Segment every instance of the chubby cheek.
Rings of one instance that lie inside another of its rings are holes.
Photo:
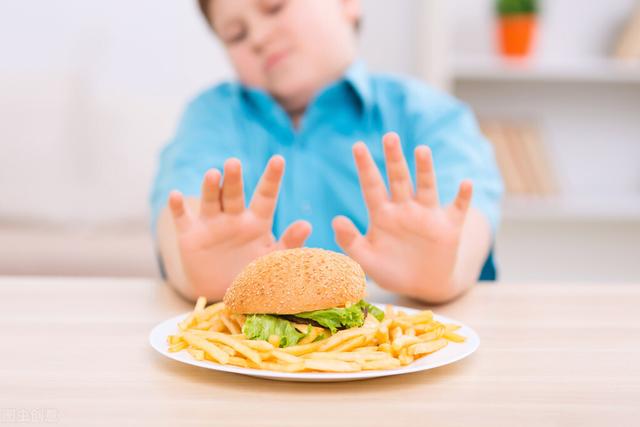
[[[244,50],[229,50],[229,56],[233,66],[241,82],[245,85],[264,89],[266,83],[262,71],[261,64],[257,56]]]

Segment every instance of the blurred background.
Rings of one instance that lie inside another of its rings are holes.
[[[503,2],[498,9],[494,0],[394,0],[363,0],[365,11],[360,53],[372,70],[407,74],[426,80],[468,102],[476,112],[485,133],[493,142],[508,191],[495,250],[501,280],[512,282],[637,282],[640,278],[640,6],[636,0],[550,0],[536,2]],[[233,75],[223,52],[198,13],[195,1],[1,0],[0,15],[0,274],[127,276],[157,276],[148,218],[148,195],[159,149],[167,142],[187,101],[201,90]]]

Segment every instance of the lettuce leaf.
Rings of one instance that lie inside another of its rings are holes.
[[[346,308],[336,308],[299,313],[293,316],[300,318],[312,320],[330,330],[333,335],[337,330],[363,326],[365,318],[365,310],[381,322],[384,318],[384,312],[363,300]],[[310,325],[306,333],[298,331],[291,322],[276,315],[259,314],[247,315],[242,331],[248,339],[257,340],[267,340],[272,335],[280,335],[280,348],[295,345],[311,331]]]
[[[260,314],[248,315],[242,329],[243,334],[249,339],[256,340],[268,340],[269,336],[274,335],[280,336],[280,347],[287,347],[297,344],[305,335],[297,330],[291,322],[271,315]]]
[[[379,309],[363,300],[346,308],[336,308],[307,312],[294,315],[300,318],[313,320],[324,327],[330,329],[332,334],[339,329],[343,329],[362,326],[365,319],[364,308],[380,321],[384,318],[384,313]]]
[[[360,300],[356,305],[367,309],[368,313],[371,313],[378,321],[382,321],[384,318],[384,311],[383,311],[377,307],[369,303],[364,300]]]

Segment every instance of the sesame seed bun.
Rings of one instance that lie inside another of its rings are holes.
[[[356,303],[365,296],[365,275],[360,265],[347,256],[331,251],[314,248],[298,248],[273,252],[255,260],[246,266],[236,278],[224,296],[224,303],[232,312],[246,314],[252,313],[273,314],[292,314],[344,306],[348,303]]]

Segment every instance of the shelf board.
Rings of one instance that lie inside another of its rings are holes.
[[[633,195],[626,197],[614,197],[584,198],[560,196],[544,197],[522,196],[507,196],[503,203],[503,218],[507,221],[640,221],[640,195]]]
[[[454,81],[507,81],[554,82],[603,83],[640,83],[640,62],[631,63],[613,59],[599,58],[568,60],[509,60],[498,57],[467,57],[453,59],[452,70]]]

